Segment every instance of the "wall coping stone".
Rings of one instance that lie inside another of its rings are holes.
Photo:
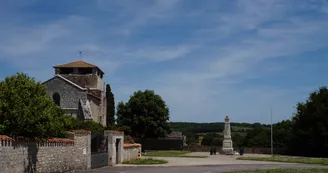
[[[76,134],[91,134],[91,131],[81,129],[79,130],[72,130],[70,131]]]
[[[124,134],[124,132],[122,131],[109,130],[105,130],[105,132],[115,134]]]
[[[123,147],[126,148],[137,147],[141,147],[141,144],[135,143],[133,144],[124,144]]]
[[[12,141],[13,139],[5,135],[0,135],[0,141]]]
[[[33,142],[50,143],[69,143],[74,144],[74,140],[73,139],[63,138],[49,138],[45,139],[31,138],[18,137],[12,138],[8,136],[4,135],[0,135],[0,142]]]

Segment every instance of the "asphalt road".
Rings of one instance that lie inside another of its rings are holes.
[[[328,167],[326,166],[311,165],[295,164],[282,164],[276,163],[278,164],[249,164],[241,165],[243,164],[237,165],[222,165],[200,166],[184,166],[162,167],[112,167],[110,168],[108,167],[96,169],[90,171],[82,172],[83,173],[218,173],[234,171],[241,170],[249,170],[266,169],[289,168],[297,169],[302,168],[319,168],[328,169]]]

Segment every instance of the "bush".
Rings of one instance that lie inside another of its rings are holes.
[[[78,129],[88,130],[92,132],[93,133],[103,133],[104,129],[105,130],[104,126],[100,123],[95,122],[91,120],[86,121],[80,120],[73,118],[70,117],[72,123],[71,127],[68,128],[68,130],[80,130]]]
[[[130,144],[134,144],[135,143],[132,137],[128,135],[126,136],[124,136],[124,143]]]
[[[114,125],[110,126],[108,126],[104,129],[106,130],[109,130],[122,131],[126,134],[130,134],[130,127],[128,126]]]

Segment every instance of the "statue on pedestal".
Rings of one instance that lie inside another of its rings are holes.
[[[233,155],[234,151],[233,150],[233,144],[231,138],[231,134],[230,121],[228,116],[226,116],[225,119],[224,136],[222,151],[227,155]]]

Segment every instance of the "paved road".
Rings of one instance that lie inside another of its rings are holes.
[[[328,169],[328,167],[326,166],[311,165],[291,164],[282,164],[279,163],[275,164],[256,164],[234,165],[223,165],[201,166],[183,166],[161,167],[114,167],[110,168],[106,167],[106,168],[95,169],[90,171],[84,172],[82,173],[219,173],[232,171],[243,170],[269,169],[284,168],[296,168],[294,169],[303,168],[324,168]]]
[[[169,161],[169,164],[147,166],[123,165],[118,165],[110,168],[106,167],[85,172],[84,173],[98,172],[96,173],[215,173],[228,172],[238,170],[248,170],[265,169],[288,168],[323,168],[328,169],[328,166],[309,165],[299,164],[272,162],[246,161],[248,160],[236,160],[236,158],[241,156],[212,155],[207,158],[192,158],[170,157],[154,157],[157,159],[163,159]],[[208,153],[200,152],[187,154],[189,155],[200,156],[208,156]],[[260,157],[271,157],[267,155],[255,155],[247,155],[245,156]]]

